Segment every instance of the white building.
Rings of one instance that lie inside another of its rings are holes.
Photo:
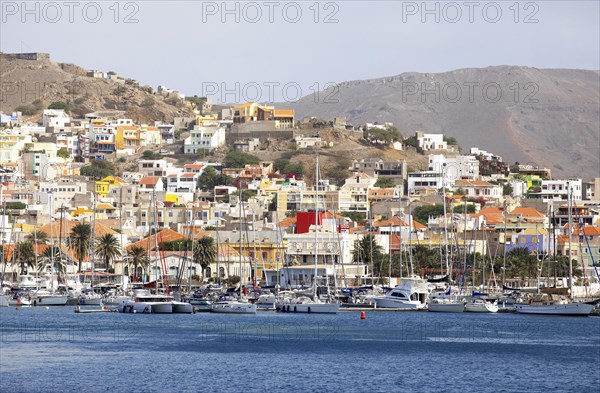
[[[456,180],[454,184],[452,189],[455,191],[459,189],[465,191],[465,195],[469,197],[475,198],[482,197],[486,199],[496,199],[498,200],[503,198],[502,187],[498,185],[495,185],[486,181],[478,180]]]
[[[542,180],[541,191],[537,193],[530,194],[530,197],[542,199],[546,202],[551,200],[558,201],[568,201],[568,189],[570,185],[572,192],[572,200],[582,200],[582,179],[573,179],[571,180]]]
[[[311,226],[311,232],[300,234],[286,234],[287,246],[286,254],[288,259],[287,267],[278,271],[280,277],[276,277],[276,271],[265,270],[269,282],[279,282],[282,287],[310,286],[314,280],[315,266],[315,252],[317,256],[317,277],[322,280],[319,285],[323,284],[326,277],[332,279],[335,273],[339,281],[343,277],[351,282],[367,275],[365,264],[352,264],[352,254],[355,243],[359,238],[356,234],[336,233],[330,231],[321,226],[317,237],[314,232],[314,226]]]
[[[420,131],[416,131],[416,136],[419,146],[423,151],[432,150],[447,150],[448,148],[447,143],[443,139],[443,134],[426,134]]]
[[[443,187],[444,183],[442,173],[434,171],[421,171],[419,172],[408,173],[408,179],[407,183],[409,195],[418,192],[416,191],[431,190],[437,190]],[[446,178],[445,186],[450,187],[453,182]]]
[[[189,154],[194,154],[199,153],[205,150],[212,150],[225,144],[225,128],[218,125],[217,121],[213,122],[205,122],[200,126],[196,125],[190,133],[189,137],[184,140],[184,153]]]
[[[305,149],[310,147],[319,146],[320,146],[322,141],[320,137],[306,137],[303,135],[299,135],[294,138],[294,139],[296,143],[296,147],[299,149]]]
[[[446,157],[441,154],[431,154],[429,157],[429,171],[433,171],[439,173],[444,173],[446,178],[453,179],[477,179],[479,176],[479,162],[475,156],[467,155],[469,156],[460,155],[453,157]]]
[[[70,123],[70,117],[66,114],[64,110],[60,109],[44,109],[42,117],[42,123],[44,127],[65,127],[66,124]]]

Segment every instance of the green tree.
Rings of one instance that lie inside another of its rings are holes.
[[[212,166],[207,166],[203,171],[198,180],[198,184],[200,188],[204,191],[212,191],[215,186],[226,185],[231,185],[233,181],[231,177],[217,172]]]
[[[389,178],[379,177],[378,178],[374,185],[375,187],[386,188],[391,188],[395,187],[395,183],[394,183],[393,179]]]
[[[26,274],[26,268],[35,268],[35,262],[36,258],[34,248],[31,242],[26,241],[24,242],[20,242],[17,244],[16,251],[17,253],[15,257],[20,266],[20,274]]]
[[[120,247],[118,239],[112,234],[108,233],[97,239],[95,251],[97,255],[98,255],[104,260],[106,269],[110,269],[115,267],[111,267],[110,263],[119,256],[121,255]]]
[[[83,223],[79,223],[72,227],[69,237],[69,241],[68,245],[69,249],[73,251],[76,258],[78,262],[78,272],[81,272],[81,268],[83,260],[89,255],[90,248],[91,244],[91,228],[90,224]]]
[[[212,237],[204,236],[196,242],[193,255],[194,262],[200,265],[204,274],[206,268],[216,261],[217,255],[216,243]]]
[[[468,204],[467,205],[467,209],[466,213],[469,214],[474,214],[476,211],[475,205],[471,203],[470,203]],[[458,213],[460,214],[464,213],[464,205],[454,206],[453,211],[454,213]]]
[[[369,234],[364,236],[359,240],[355,240],[354,248],[352,253],[352,257],[353,263],[363,263],[369,265],[374,264],[375,262],[380,260],[383,253],[383,249],[380,245],[376,243],[374,235]]]
[[[62,101],[54,101],[56,102],[52,102],[48,107],[48,109],[64,110],[67,113],[69,113],[71,108],[69,104]]]
[[[57,156],[62,158],[66,159],[70,158],[71,155],[69,151],[65,147],[61,147],[57,152]]]
[[[82,167],[79,173],[83,176],[91,177],[97,180],[101,179],[105,177],[110,176],[115,174],[115,169],[113,163],[107,160],[93,160],[90,164]]]
[[[341,215],[348,218],[354,222],[361,222],[366,220],[366,213],[362,212],[349,211],[346,211],[342,212],[337,212]]]
[[[503,185],[503,196],[508,196],[512,195],[513,191],[513,187],[508,183],[507,183]]]
[[[15,108],[16,113],[17,112],[22,112],[20,113],[24,116],[31,116],[35,114],[35,110],[32,106],[28,105],[20,105]]]
[[[64,259],[65,255],[58,246],[48,246],[44,251],[38,261],[38,271],[42,271],[43,268],[48,265],[51,265],[53,271],[57,271],[60,275],[63,273],[66,265]]]
[[[261,161],[259,158],[253,155],[235,149],[229,151],[225,157],[223,161],[223,165],[228,168],[243,168],[247,164],[257,164]]]
[[[444,211],[443,205],[423,205],[414,209],[412,212],[413,217],[419,222],[426,225],[429,217],[435,218],[443,215]]]
[[[129,274],[135,277],[137,274],[137,268],[140,267],[146,271],[146,268],[149,264],[149,258],[145,250],[141,247],[137,246],[134,246],[128,249],[127,254],[129,257],[129,262],[133,267],[133,274]]]
[[[46,244],[48,241],[48,235],[47,233],[43,231],[35,230],[25,236],[25,240],[28,242],[38,244]]]

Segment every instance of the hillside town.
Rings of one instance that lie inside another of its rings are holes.
[[[293,288],[312,284],[316,264],[319,276],[335,278],[345,286],[358,286],[376,282],[393,286],[401,276],[417,273],[424,277],[442,276],[445,267],[438,261],[411,257],[416,251],[442,254],[449,241],[460,255],[475,254],[496,285],[531,286],[541,277],[506,267],[506,255],[523,248],[538,263],[560,256],[571,256],[580,268],[579,283],[596,277],[595,262],[600,256],[600,179],[554,179],[549,169],[530,164],[509,164],[492,152],[475,147],[464,153],[455,139],[446,135],[417,130],[404,138],[391,123],[354,126],[339,118],[316,123],[313,119],[296,120],[294,111],[252,102],[226,107],[212,107],[209,98],[191,103],[195,117],[174,119],[172,123],[137,124],[119,111],[101,111],[74,117],[65,102],[53,102],[37,122],[25,121],[22,113],[2,114],[0,132],[2,269],[5,282],[16,282],[32,275],[53,273],[46,249],[57,249],[62,265],[53,269],[89,282],[93,272],[104,283],[166,282],[199,286],[210,283],[249,284]],[[323,124],[344,134],[361,136],[363,143],[384,150],[410,151],[423,157],[428,164],[420,169],[409,166],[406,161],[389,161],[376,157],[351,160],[342,177],[333,180],[313,171],[318,158],[337,142],[323,140],[319,134]],[[290,150],[312,153],[313,164],[283,159],[263,161],[252,154],[265,142],[280,144]],[[190,245],[207,238],[215,242],[216,257],[203,261]],[[94,252],[77,250],[80,224],[89,224]],[[556,285],[556,268],[544,270],[546,285]],[[379,260],[363,249],[365,239],[373,239]],[[225,152],[224,160],[210,160],[215,151]],[[27,243],[35,245],[34,256],[27,252]],[[158,94],[173,93],[162,85]],[[558,285],[566,286],[564,271]],[[574,224],[567,224],[571,212]]]

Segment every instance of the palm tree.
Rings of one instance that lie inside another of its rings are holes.
[[[200,265],[204,274],[205,269],[215,262],[217,255],[216,245],[214,239],[211,237],[205,236],[198,240],[195,246],[193,256],[194,263],[200,264]]]
[[[145,250],[141,247],[137,246],[134,246],[128,249],[127,254],[130,258],[130,264],[133,265],[133,272],[132,276],[136,277],[137,273],[137,267],[140,266],[145,270],[145,269],[149,262],[148,256]]]
[[[73,251],[76,258],[78,262],[78,272],[81,272],[81,268],[83,260],[89,255],[91,238],[91,228],[90,224],[79,223],[72,227],[69,237],[69,243],[68,245],[69,249]]]
[[[25,268],[35,268],[35,258],[36,260],[34,248],[32,242],[25,242],[19,242],[16,247],[16,254],[15,259],[19,262],[21,274],[25,274]]]
[[[98,255],[104,259],[106,269],[110,271],[110,262],[117,257],[121,255],[120,245],[118,239],[113,235],[107,233],[99,238],[96,243],[95,251]]]
[[[26,241],[31,243],[42,244],[46,244],[48,241],[48,235],[45,231],[34,230],[34,231],[26,235],[25,238]]]
[[[65,267],[65,263],[63,259],[64,254],[58,246],[48,246],[42,254],[42,258],[38,259],[38,271],[42,271],[44,267],[50,264],[53,273],[57,269],[59,273],[62,273]]]

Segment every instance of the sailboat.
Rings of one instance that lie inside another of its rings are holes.
[[[317,292],[318,256],[319,212],[319,158],[317,149],[315,176],[315,214],[314,231],[315,235],[314,244],[314,261],[313,292],[311,297],[305,295],[297,297],[285,296],[281,296],[276,300],[275,305],[276,311],[284,312],[305,313],[338,314],[340,303],[332,303],[329,298],[327,303],[320,300]]]
[[[60,248],[51,244],[49,247],[51,248],[50,257],[50,267],[51,271],[50,280],[50,290],[44,289],[37,289],[32,295],[32,304],[35,306],[63,306],[67,304],[68,296],[65,294],[57,293],[54,285],[55,261],[55,249],[61,254]],[[53,197],[52,191],[49,192],[50,202],[50,238],[53,243],[54,241],[52,230]]]
[[[432,294],[428,306],[428,311],[433,312],[447,312],[452,313],[463,312],[465,308],[465,302],[457,298],[452,292],[452,288],[451,285],[445,293]],[[445,256],[446,270],[449,276],[451,276],[450,271],[448,257],[449,257],[448,244],[447,218],[446,205],[445,176],[445,172],[444,171],[443,177],[442,190],[444,202],[444,220]]]
[[[569,262],[569,292],[570,300],[561,296],[559,299],[554,299],[552,295],[544,294],[539,294],[529,299],[528,304],[515,304],[515,309],[517,313],[524,314],[549,315],[580,316],[586,316],[590,315],[593,309],[593,305],[585,303],[573,302],[573,277],[572,254],[571,241],[572,243],[572,189],[567,181],[568,201],[568,219],[569,241],[569,250],[568,254]]]

